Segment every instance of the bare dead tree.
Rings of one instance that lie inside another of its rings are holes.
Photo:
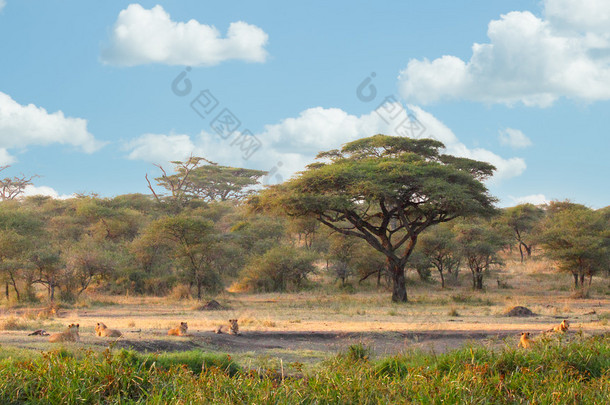
[[[7,177],[0,180],[0,201],[11,200],[15,199],[21,194],[22,194],[27,186],[32,184],[32,179],[33,179],[39,176],[35,175],[28,177],[22,174],[19,178],[18,176],[12,177]],[[0,173],[11,166],[10,165],[0,166]]]

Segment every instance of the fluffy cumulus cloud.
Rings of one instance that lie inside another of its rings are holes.
[[[54,189],[50,187],[46,186],[39,186],[27,185],[22,195],[23,197],[36,196],[47,196],[56,199],[67,199],[75,197],[75,195],[61,195]]]
[[[225,140],[215,134],[204,131],[196,136],[180,135],[145,134],[125,144],[129,158],[164,164],[172,160],[183,160],[192,154],[202,156],[225,165],[254,167],[270,171],[275,168],[285,179],[313,161],[316,154],[321,151],[337,148],[342,144],[378,133],[416,137],[433,137],[444,143],[449,154],[490,162],[497,168],[492,181],[498,181],[520,175],[527,168],[524,160],[518,157],[504,158],[488,150],[480,148],[471,149],[459,141],[456,135],[439,120],[419,107],[413,106],[406,107],[394,101],[370,113],[359,116],[351,115],[340,109],[316,107],[305,110],[295,117],[287,118],[275,124],[268,125],[259,133],[254,135],[261,143],[260,148],[250,156],[248,162],[243,162],[244,152],[236,141],[240,134],[236,134]]]
[[[453,155],[487,162],[492,164],[497,168],[491,181],[496,182],[521,175],[526,169],[526,164],[524,159],[518,157],[504,158],[491,151],[481,148],[469,148],[460,141],[450,128],[428,112],[417,106],[410,105],[409,108],[412,112],[414,117],[425,129],[421,137],[432,137],[444,143],[446,147],[446,153]]]
[[[184,160],[192,154],[196,155],[202,151],[197,148],[188,135],[180,134],[172,134],[168,135],[162,134],[145,134],[125,144],[125,148],[130,151],[128,158],[134,160],[143,160],[152,163],[159,163],[177,160]]]
[[[549,201],[544,194],[535,194],[531,195],[518,197],[511,196],[509,197],[512,201],[512,205],[517,205],[521,204],[530,203],[536,205],[540,205],[547,204]]]
[[[66,117],[61,110],[50,114],[43,108],[32,104],[26,105],[19,104],[8,95],[0,91],[0,164],[8,164],[13,163],[15,159],[7,150],[17,148],[24,148],[31,145],[47,145],[55,143],[71,145],[79,148],[87,153],[91,153],[99,149],[102,145],[87,129],[87,123],[86,119]]]
[[[475,43],[472,47],[472,56],[468,62],[454,56],[445,55],[433,61],[412,59],[398,77],[401,95],[412,102],[429,103],[449,99],[464,99],[489,103],[515,104],[520,102],[528,106],[546,107],[562,96],[589,102],[610,99],[610,2],[606,0],[545,0],[544,5],[544,17],[538,17],[527,11],[516,11],[508,13],[489,23],[487,32],[489,43],[481,44]]]
[[[500,143],[503,145],[512,147],[513,148],[525,148],[531,146],[532,142],[522,131],[515,129],[509,128],[500,131],[499,136]]]
[[[231,23],[225,37],[213,26],[202,24],[193,19],[186,22],[178,22],[172,21],[169,14],[159,5],[147,10],[138,4],[132,4],[120,12],[111,34],[110,43],[102,52],[101,59],[106,63],[127,66],[131,66],[152,63],[161,63],[171,65],[211,66],[226,60],[236,59],[251,62],[264,62],[267,56],[265,48],[269,36],[259,27],[240,21]]]

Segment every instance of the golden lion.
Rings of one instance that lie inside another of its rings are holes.
[[[518,346],[519,347],[528,348],[532,347],[531,346],[534,342],[530,337],[530,332],[522,332]]]
[[[79,330],[79,324],[70,324],[66,331],[58,333],[52,334],[49,338],[49,342],[76,342],[80,341]]]
[[[98,322],[95,327],[95,331],[97,336],[100,337],[121,337],[122,333],[118,330],[112,329],[107,328],[107,327],[104,323]]]
[[[239,330],[238,321],[237,319],[229,319],[228,332],[230,334],[234,335],[238,335],[240,334]],[[225,331],[227,327],[227,325],[220,325],[215,331],[215,333],[220,334],[224,333],[224,329]]]
[[[560,324],[547,331],[548,332],[552,333],[559,332],[557,333],[562,333],[566,332],[569,328],[569,321],[564,319]]]
[[[168,331],[168,335],[179,336],[186,336],[187,334],[188,327],[187,322],[181,322],[179,326],[173,328]]]

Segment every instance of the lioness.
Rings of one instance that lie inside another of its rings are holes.
[[[95,327],[95,331],[97,336],[100,337],[120,337],[123,335],[122,334],[119,330],[109,329],[104,323],[98,322]]]
[[[560,324],[547,331],[552,333],[557,332],[562,333],[566,332],[569,328],[569,321],[564,319]]]
[[[186,336],[187,334],[188,327],[187,322],[181,322],[179,326],[173,328],[168,331],[168,335],[181,336]]]
[[[70,324],[67,330],[63,332],[52,334],[49,338],[49,342],[65,342],[70,341],[75,342],[80,341],[79,330],[79,324]]]
[[[530,339],[530,332],[522,332],[518,346],[518,347],[529,348],[533,344],[533,340]]]
[[[238,321],[237,319],[229,319],[229,323],[228,328],[229,326],[228,332],[229,334],[238,335],[240,334],[239,330]],[[224,331],[227,326],[228,325],[221,325],[214,331],[218,334],[224,333]]]

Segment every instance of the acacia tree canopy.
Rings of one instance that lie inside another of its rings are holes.
[[[491,176],[495,168],[488,163],[441,154],[444,144],[435,140],[376,135],[347,143],[342,149],[323,152],[318,155],[319,162],[312,164],[298,176],[282,184],[269,187],[258,196],[251,199],[251,203],[260,207],[281,207],[288,215],[301,216],[312,216],[322,223],[338,232],[363,239],[374,248],[385,255],[393,281],[392,301],[407,302],[404,268],[414,248],[419,234],[431,225],[449,221],[460,216],[477,215],[488,215],[495,211],[493,203],[497,200],[490,195],[481,180]]]
[[[253,193],[253,188],[267,172],[259,170],[221,166],[204,158],[191,156],[186,162],[176,161],[171,162],[175,167],[175,174],[169,176],[162,167],[158,166],[162,171],[162,176],[155,179],[158,185],[169,191],[173,200],[182,205],[193,199],[198,199],[208,202],[212,201],[241,200]],[[158,200],[159,196],[154,190],[149,181],[149,188]]]

